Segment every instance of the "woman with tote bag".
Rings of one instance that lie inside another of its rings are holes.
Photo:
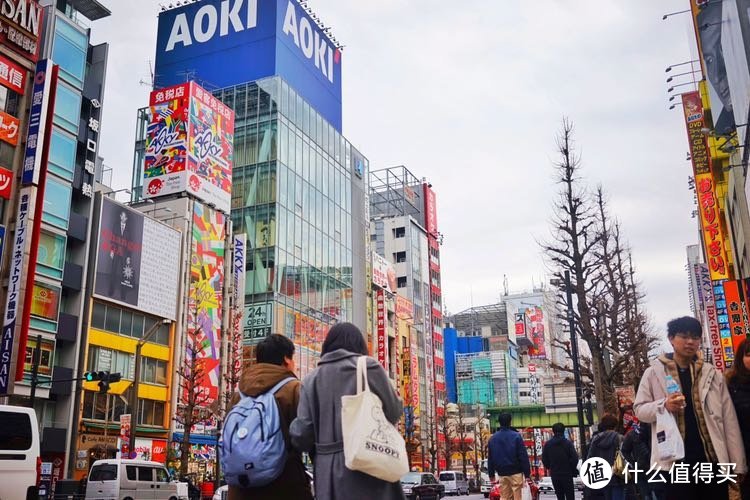
[[[404,495],[399,480],[389,482],[347,467],[344,450],[344,438],[342,434],[342,396],[352,396],[357,394],[357,365],[360,357],[367,356],[368,351],[364,336],[354,324],[340,323],[331,328],[324,342],[318,367],[303,380],[297,416],[290,428],[291,443],[300,451],[308,452],[313,460],[316,498],[331,500],[403,499]],[[382,403],[382,413],[387,421],[386,425],[397,423],[402,413],[402,405],[384,369],[373,358],[366,358],[367,385]],[[371,432],[376,432],[380,429],[366,429]]]

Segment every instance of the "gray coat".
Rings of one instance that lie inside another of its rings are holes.
[[[345,350],[336,350],[322,356],[317,368],[303,380],[297,415],[290,428],[290,436],[293,444],[298,450],[310,453],[314,463],[315,494],[317,499],[326,500],[350,499],[365,500],[404,499],[400,482],[389,483],[363,473],[348,469],[345,465],[341,425],[341,396],[356,394],[356,362],[359,355]],[[367,364],[368,381],[371,389],[381,399],[385,416],[393,424],[401,417],[402,405],[390,382],[384,369],[373,359],[369,358]]]

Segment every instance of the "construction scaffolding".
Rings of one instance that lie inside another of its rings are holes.
[[[507,353],[500,351],[483,351],[483,352],[463,354],[455,353],[458,404],[474,405],[479,404],[489,406],[502,406],[518,404],[517,377],[513,376],[515,371]]]
[[[447,320],[453,324],[460,335],[469,336],[487,336],[508,335],[508,329],[507,308],[505,302],[495,304],[472,307],[454,315]],[[488,335],[483,335],[483,330],[490,334]]]
[[[415,177],[404,165],[369,172],[370,184],[370,218],[389,217],[410,215],[424,227],[423,200],[423,189],[422,185],[426,180]]]

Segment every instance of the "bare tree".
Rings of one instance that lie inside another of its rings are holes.
[[[438,430],[443,436],[443,444],[440,450],[444,457],[447,469],[451,469],[453,446],[453,442],[455,434],[455,424],[449,414],[449,406],[450,404],[446,397],[441,408],[441,412],[438,416]]]
[[[457,407],[457,411],[455,423],[457,442],[455,446],[457,452],[462,456],[462,471],[465,477],[467,476],[467,457],[472,450],[473,452],[473,446],[469,444],[470,436],[466,429],[465,416],[466,418],[466,409],[465,405],[459,404]]]
[[[641,305],[643,296],[635,279],[629,250],[623,241],[620,224],[610,213],[604,190],[600,185],[593,194],[587,190],[580,175],[581,161],[575,150],[572,123],[565,118],[557,140],[559,158],[555,165],[555,178],[561,189],[553,207],[551,240],[540,243],[549,267],[562,284],[565,270],[570,272],[573,296],[576,332],[588,348],[590,355],[580,355],[580,371],[585,385],[595,393],[599,415],[618,410],[613,388],[635,374],[639,377],[646,365],[645,360],[654,341]],[[553,343],[571,357],[572,353],[568,342],[553,338]],[[559,304],[567,309],[566,294],[560,293]],[[573,369],[566,365],[554,367],[568,371]]]

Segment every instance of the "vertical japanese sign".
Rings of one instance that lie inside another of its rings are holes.
[[[733,352],[736,352],[738,346],[746,336],[746,328],[745,317],[747,314],[743,312],[746,297],[743,282],[739,280],[731,280],[723,283],[730,327]]]
[[[714,298],[713,287],[707,265],[703,264],[696,264],[698,280],[698,287],[703,298],[703,313],[705,317],[708,339],[713,365],[717,369],[723,372],[725,368],[725,363],[722,342],[722,336],[719,324],[716,304]]]
[[[29,222],[29,206],[32,187],[23,187],[20,193],[18,209],[15,226],[15,232],[8,287],[5,315],[3,321],[2,339],[0,339],[0,394],[8,394],[11,364],[13,358],[12,354],[19,300],[22,296],[21,289],[23,273],[24,251],[31,229]]]
[[[53,61],[47,59],[38,62],[36,68],[33,87],[26,144],[26,149],[23,166],[23,172],[21,180],[22,185],[38,184],[43,152],[43,143],[47,126],[47,118],[49,105],[52,94]]]
[[[544,318],[543,311],[541,307],[536,306],[526,312],[529,313],[531,329],[531,339],[535,346],[535,347],[529,349],[530,357],[536,359],[546,359],[545,335]]]
[[[732,336],[729,321],[729,315],[724,291],[723,282],[712,281],[712,288],[716,307],[717,319],[719,326],[722,349],[723,356],[726,368],[730,368],[733,364],[734,356],[732,345]]]
[[[243,323],[245,288],[246,248],[247,235],[243,233],[233,235],[233,264],[232,269],[233,297],[231,344],[231,375],[230,380],[239,380],[239,373],[241,372],[242,362]],[[230,389],[233,393],[237,387],[231,387]]]
[[[376,312],[377,326],[376,330],[377,336],[377,357],[378,361],[387,372],[388,370],[387,335],[386,326],[385,292],[381,289],[376,290]]]

